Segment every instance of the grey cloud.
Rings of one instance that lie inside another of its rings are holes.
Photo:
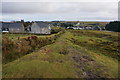
[[[120,2],[119,0],[118,7],[118,19],[120,22]]]
[[[2,5],[2,12],[5,13],[9,13],[7,14],[11,13],[15,14],[13,13],[21,13],[19,14],[23,13],[27,13],[25,14],[32,13],[39,13],[41,10],[41,12],[45,10],[43,9],[45,5],[43,7],[43,4],[39,4],[38,6],[38,3],[34,3],[20,2],[4,2]]]
[[[16,2],[4,2],[2,5],[2,9],[3,11],[1,12],[6,13],[21,13],[19,14],[24,13],[28,13],[26,14],[30,13],[28,14],[35,13],[62,13],[73,12],[71,13],[78,12],[92,12],[90,13],[94,12],[107,11],[111,11],[115,9],[114,7],[111,7],[112,3],[105,3],[91,2],[87,3],[89,2],[82,2],[74,3],[76,2],[72,3],[67,3],[63,2],[65,3],[61,3],[55,2],[57,3],[53,2],[54,3],[46,2],[37,2],[39,3],[35,2],[18,2],[20,3]]]
[[[2,11],[4,19],[10,18],[11,19],[10,17],[14,16],[14,18],[18,19],[18,16],[22,17],[20,18],[25,18],[28,19],[28,17],[26,18],[27,14],[30,18],[34,18],[39,19],[38,17],[42,18],[40,19],[44,19],[44,18],[48,20],[49,19],[57,18],[58,19],[62,18],[63,20],[63,18],[68,20],[69,19],[75,19],[76,17],[77,21],[79,19],[85,20],[88,19],[92,20],[93,19],[99,20],[99,19],[103,20],[107,19],[106,20],[116,19],[116,15],[117,15],[118,8],[116,4],[117,3],[107,2],[74,2],[70,3],[64,2],[3,2],[2,5]],[[4,16],[8,15],[7,16],[7,17]]]
[[[2,5],[2,12],[5,13],[9,13],[7,14],[12,13],[12,14],[16,13],[25,14],[26,12],[26,14],[41,13],[55,13],[66,12],[68,8],[65,6],[64,5],[64,4],[53,3],[41,2],[36,3],[38,2],[19,2],[21,3],[15,2],[4,2]]]

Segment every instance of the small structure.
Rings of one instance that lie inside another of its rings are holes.
[[[44,34],[50,34],[51,32],[51,28],[49,24],[44,22],[34,22],[34,24],[33,22],[31,26],[29,26],[29,33]]]

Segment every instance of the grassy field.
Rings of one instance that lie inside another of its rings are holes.
[[[76,31],[72,30],[69,30],[73,33],[74,37],[74,38],[71,39],[72,42],[87,49],[97,53],[98,53],[102,54],[101,53],[110,57],[111,57],[115,58],[119,60],[120,53],[119,55],[119,53],[120,47],[118,43],[120,43],[120,37],[118,35],[120,34],[116,32],[109,32],[93,31],[88,31],[82,30],[84,31],[74,30]]]
[[[119,45],[115,45],[118,43],[113,43],[118,41],[118,33],[108,32],[93,31],[77,30],[67,30],[66,32],[56,39],[55,43],[47,45],[39,49],[13,61],[3,65],[3,78],[118,78],[118,65],[120,64],[118,60],[119,52],[120,51],[116,51],[119,49]]]

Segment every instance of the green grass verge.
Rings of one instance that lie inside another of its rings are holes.
[[[96,52],[86,47],[88,45],[84,46],[82,46],[74,43],[70,40],[76,39],[75,40],[83,41],[88,40],[91,38],[87,36],[82,37],[78,36],[75,37],[73,33],[67,31],[59,37],[56,41],[55,43],[48,45],[39,49],[40,50],[35,51],[30,54],[24,56],[12,62],[3,65],[3,78],[118,78],[118,68],[119,62],[114,58],[107,56],[106,56],[101,52]],[[99,38],[98,37],[94,37],[95,40]],[[106,39],[102,40],[104,41],[105,40],[106,42]],[[92,37],[91,37],[92,39],[94,38]],[[91,44],[93,43],[91,42],[90,42]]]

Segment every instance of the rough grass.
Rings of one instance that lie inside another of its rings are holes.
[[[81,40],[79,41],[89,40],[88,35],[86,38],[85,36],[80,39],[78,38],[81,36],[76,36],[72,33],[67,31],[63,34],[57,39],[55,43],[48,45],[39,49],[40,50],[35,51],[30,54],[24,56],[14,61],[7,64],[3,65],[3,78],[118,78],[118,66],[119,62],[114,58],[107,56],[106,56],[101,52],[103,51],[96,52],[90,49],[85,46],[82,46],[71,41],[72,40]],[[95,40],[99,38],[97,37],[96,37]],[[90,42],[91,44],[93,43],[91,42]],[[106,40],[105,38],[104,40]]]
[[[94,31],[88,31],[90,30],[86,31],[72,30],[71,32],[73,33],[75,37],[72,39],[71,40],[72,42],[76,44],[86,48],[94,52],[99,53],[101,54],[102,52],[105,56],[106,55],[110,57],[117,58],[115,59],[119,60],[119,55],[120,57],[119,51],[120,53],[119,49],[120,51],[120,45],[118,44],[120,41],[119,42],[120,37],[117,35],[120,33],[115,32],[117,33],[113,32],[108,32]]]
[[[21,57],[34,51],[35,50],[40,48],[46,45],[54,43],[55,41],[63,32],[58,32],[58,33],[47,36],[42,37],[36,36],[30,36],[23,38],[21,38],[18,40],[9,39],[8,37],[4,37],[2,38],[3,46],[2,44],[3,58],[3,63],[7,63]]]
[[[6,37],[13,40],[18,40],[18,38],[19,36],[19,39],[26,38],[30,36],[45,37],[48,37],[50,35],[41,35],[29,34],[11,34],[7,33],[2,35],[4,37]]]

